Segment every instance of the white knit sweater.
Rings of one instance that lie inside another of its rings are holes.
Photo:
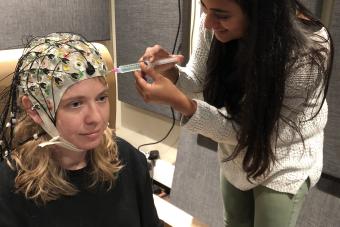
[[[316,184],[320,177],[323,164],[323,150],[324,130],[327,120],[328,109],[326,101],[319,113],[314,119],[301,124],[301,132],[305,140],[303,145],[300,137],[293,129],[280,121],[279,137],[275,151],[277,161],[266,176],[258,178],[255,182],[251,183],[247,180],[245,172],[242,167],[244,153],[242,152],[232,161],[224,162],[223,160],[232,153],[237,143],[235,128],[235,124],[223,116],[228,114],[225,108],[218,109],[199,99],[194,99],[197,103],[197,109],[193,116],[189,118],[182,118],[181,123],[183,127],[194,133],[198,133],[208,137],[218,142],[218,153],[221,167],[224,175],[229,182],[241,190],[250,190],[258,185],[262,185],[277,191],[295,194],[304,181],[309,178],[312,187]],[[287,79],[285,95],[283,105],[294,109],[298,113],[282,106],[282,115],[294,119],[298,122],[308,118],[317,110],[320,105],[320,99],[314,99],[309,101],[308,105],[303,104],[307,95],[306,88],[306,83],[313,83],[315,79],[316,70],[303,68],[299,68],[296,72]],[[194,45],[194,49],[191,57],[186,67],[179,67],[180,74],[177,86],[188,94],[193,94],[202,92],[202,87],[206,70],[206,63],[213,34],[204,28],[203,24],[204,18],[204,14],[201,21],[199,36]],[[329,36],[324,28],[315,33],[325,38]]]

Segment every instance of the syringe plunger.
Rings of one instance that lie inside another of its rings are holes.
[[[113,69],[114,72],[121,73],[125,73],[135,71],[140,69],[140,64],[139,62],[137,63],[130,64],[124,65],[122,65],[118,67]],[[170,58],[166,58],[154,61],[155,62],[144,61],[144,63],[150,67],[154,67],[158,65],[168,64],[169,63],[173,63],[177,62],[177,58],[175,57],[168,57]]]

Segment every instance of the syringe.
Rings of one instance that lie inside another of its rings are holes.
[[[113,69],[114,72],[121,73],[125,73],[135,71],[140,69],[140,62],[131,64],[123,65],[122,65]],[[153,62],[145,61],[143,62],[150,67],[154,67],[158,65],[168,64],[169,63],[173,63],[177,62],[177,58],[175,57],[170,57],[168,58],[160,59]]]

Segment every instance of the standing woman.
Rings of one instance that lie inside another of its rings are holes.
[[[163,225],[158,218],[153,199],[149,174],[145,157],[127,142],[114,136],[114,132],[108,126],[109,114],[108,85],[105,78],[108,71],[102,58],[94,46],[78,35],[66,33],[54,33],[47,36],[33,39],[27,46],[18,62],[9,91],[1,96],[8,101],[1,113],[1,122],[0,129],[1,141],[0,154],[3,161],[0,165],[0,227],[7,227],[87,227],[131,226],[136,227],[159,227]]]
[[[183,114],[181,125],[192,132],[204,135],[218,142],[218,149],[221,171],[221,183],[225,212],[225,225],[236,227],[290,227],[295,225],[306,194],[310,188],[316,184],[322,172],[324,130],[327,120],[327,104],[325,100],[332,66],[333,52],[331,37],[326,28],[298,0],[201,0],[203,14],[198,39],[190,59],[185,68],[169,64],[153,69],[141,64],[142,72],[135,72],[136,84],[137,89],[146,102],[154,102],[167,104]],[[158,45],[147,49],[141,60],[153,61],[160,58],[168,57],[169,53]],[[182,92],[203,93],[204,101],[188,97]],[[154,81],[150,84],[144,79],[149,75]],[[179,61],[183,61],[183,56],[176,55]]]

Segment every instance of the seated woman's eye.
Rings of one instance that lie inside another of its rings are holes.
[[[98,100],[100,102],[106,102],[108,98],[108,95],[103,95],[99,97]]]
[[[70,108],[79,108],[81,106],[81,102],[79,101],[72,101],[74,102],[70,102],[69,105]]]

